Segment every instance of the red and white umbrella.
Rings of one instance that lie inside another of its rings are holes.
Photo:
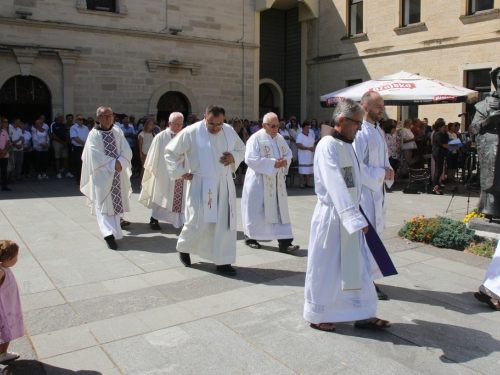
[[[465,102],[472,103],[478,100],[478,92],[462,87],[434,79],[403,71],[395,74],[364,82],[334,92],[320,97],[321,106],[325,108],[330,107],[334,107],[338,102],[349,98],[359,102],[363,94],[368,91],[374,91],[379,93],[383,98],[386,105],[421,105]]]

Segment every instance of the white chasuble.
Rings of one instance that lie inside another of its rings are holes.
[[[110,234],[115,235],[116,240],[122,237],[119,219],[126,212],[130,212],[129,199],[132,192],[130,181],[131,172],[130,167],[130,161],[132,157],[132,152],[127,141],[118,127],[114,126],[108,131],[93,129],[89,134],[82,155],[82,172],[80,182],[80,190],[87,198],[87,205],[91,207],[91,213],[97,214],[100,228],[104,237]],[[117,159],[122,167],[121,173],[114,170]]]
[[[246,173],[241,202],[243,227],[245,235],[251,239],[260,240],[292,239],[293,237],[289,214],[285,177],[292,159],[292,152],[283,137],[279,134],[272,138],[262,129],[250,137],[246,145],[245,161],[249,168]],[[274,168],[277,159],[286,159],[288,165],[284,168]]]
[[[186,222],[179,237],[177,251],[197,255],[218,265],[235,263],[236,257],[236,194],[232,176],[244,158],[245,146],[231,126],[224,124],[222,130],[216,134],[212,134],[207,131],[205,121],[201,121],[182,130],[167,146],[165,150],[165,158],[167,162],[169,173],[172,179],[180,179],[183,174],[190,173],[194,175],[192,180],[186,182],[187,186],[185,202],[185,212]],[[219,161],[225,151],[233,155],[235,162],[228,166],[222,165]],[[189,167],[183,165],[184,157]]]
[[[499,241],[490,265],[487,270],[483,285],[497,296],[500,296],[500,241]]]
[[[167,163],[164,156],[166,147],[171,140],[177,135],[167,128],[156,136],[153,140],[144,164],[144,173],[142,183],[142,189],[139,198],[139,202],[148,208],[152,209],[152,217],[156,219],[171,223],[174,227],[179,228],[184,224],[185,220],[185,196],[187,184],[183,179],[175,180],[171,179],[168,170]]]
[[[368,225],[364,217],[360,212],[358,203],[353,197],[360,197],[362,188],[361,174],[353,147],[348,143],[335,140],[330,136],[324,136],[318,144],[315,152],[314,165],[315,190],[319,199],[312,217],[305,288],[304,319],[315,324],[333,322],[353,321],[375,317],[378,300],[372,278],[382,276],[367,246],[362,229]],[[351,250],[359,252],[356,274],[361,274],[361,290],[343,290],[346,281],[342,275],[342,257],[351,248],[343,249],[341,245],[350,245],[341,239],[343,228],[358,244]],[[343,148],[343,156],[339,155],[339,148]]]
[[[391,168],[388,157],[388,148],[385,139],[384,132],[378,123],[375,125],[363,120],[361,131],[358,132],[354,143],[354,147],[361,166],[361,176],[363,185],[361,201],[361,205],[366,215],[378,233],[382,233],[385,228],[386,214],[385,185],[391,187],[394,181],[392,180],[384,180],[385,176],[385,168]]]

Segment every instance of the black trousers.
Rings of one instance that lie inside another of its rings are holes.
[[[80,181],[81,176],[82,162],[81,158],[83,151],[83,147],[73,146],[73,150],[74,170],[74,174],[77,182],[79,183]]]
[[[10,159],[6,158],[0,158],[0,171],[1,181],[2,187],[7,187],[7,178],[8,160]]]
[[[292,244],[293,240],[293,238],[289,238],[291,239],[279,239],[277,240],[280,245],[289,246]],[[257,242],[257,240],[250,239],[249,237],[245,235],[245,242],[248,244]]]
[[[35,169],[37,174],[42,174],[46,173],[47,169],[48,159],[48,151],[37,151],[35,150],[31,152],[33,152],[33,156],[35,161]]]
[[[433,155],[433,157],[435,161],[435,170],[433,178],[433,186],[439,186],[440,184],[440,176],[442,175],[444,166],[445,156],[439,156],[437,157]]]

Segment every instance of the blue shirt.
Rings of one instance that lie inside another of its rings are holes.
[[[137,133],[133,125],[131,124],[129,124],[127,128],[122,124],[121,123],[120,127],[124,134],[124,135],[131,134],[136,135]],[[132,148],[134,147],[136,143],[136,139],[132,138],[126,137],[127,142],[128,142],[130,147]]]
[[[82,145],[74,140],[72,139],[76,137],[78,138],[82,141],[84,142],[86,141],[89,134],[89,130],[87,126],[85,125],[80,126],[79,124],[74,124],[70,129],[70,136],[72,144],[77,147],[82,147],[85,145]]]

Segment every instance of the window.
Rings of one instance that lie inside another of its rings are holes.
[[[363,0],[349,0],[349,36],[351,36],[363,33]]]
[[[484,100],[490,94],[491,90],[491,79],[490,75],[491,69],[481,69],[479,70],[471,70],[466,72],[466,87],[473,90],[478,91],[478,101]],[[470,124],[470,119],[472,119],[476,111],[475,104],[466,103],[466,111],[468,114],[468,119],[466,120],[466,124]]]
[[[116,12],[116,0],[87,0],[87,8],[88,10],[92,10],[110,12]]]
[[[468,10],[468,14],[471,15],[476,14],[474,13],[484,11],[486,10],[490,10],[494,8],[494,0],[469,0]]]
[[[421,22],[421,0],[402,0],[402,16],[403,14],[402,22],[402,26],[407,26],[412,24],[416,24]]]
[[[358,84],[362,83],[362,79],[353,79],[351,80],[347,80],[347,87],[353,86]]]

